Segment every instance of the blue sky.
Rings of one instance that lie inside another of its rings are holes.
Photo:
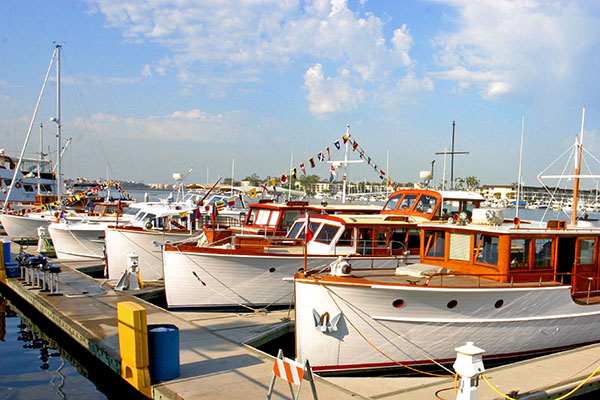
[[[444,158],[435,154],[451,146],[452,121],[456,121],[455,150],[470,152],[455,158],[454,177],[476,176],[484,184],[508,184],[517,181],[522,119],[524,115],[523,179],[526,185],[538,185],[537,176],[572,144],[580,129],[582,108],[586,105],[585,148],[599,158],[600,90],[600,5],[594,1],[479,0],[381,1],[288,1],[284,0],[218,1],[167,0],[31,1],[3,0],[0,4],[0,38],[3,48],[0,66],[0,144],[10,153],[21,148],[56,40],[63,44],[62,89],[63,138],[74,138],[63,164],[66,176],[170,183],[172,173],[191,171],[188,180],[198,182],[231,176],[234,158],[236,180],[255,173],[262,177],[280,175],[304,162],[307,172],[329,177],[329,166],[319,162],[312,170],[307,161],[330,146],[332,158],[344,157],[332,147],[349,126],[354,141],[395,181],[413,181],[435,161],[435,182],[442,178]],[[46,146],[54,147],[54,79],[45,94],[28,151],[38,151],[40,122],[44,122]],[[369,166],[353,165],[350,169],[350,180],[380,180]],[[600,166],[591,161],[593,172],[600,173]]]

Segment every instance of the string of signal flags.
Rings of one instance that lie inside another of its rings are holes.
[[[332,149],[341,150],[342,145],[348,144],[352,149],[353,152],[358,152],[358,156],[363,160],[367,162],[379,176],[382,182],[387,182],[387,185],[391,186],[391,179],[382,168],[377,165],[372,157],[368,155],[364,149],[349,133],[345,133],[342,138],[337,140],[330,146],[326,147],[316,155],[301,163],[286,173],[281,174],[279,177],[272,178],[269,183],[275,190],[278,179],[283,185],[292,177],[297,179],[300,170],[306,176],[308,170],[316,168],[318,164],[326,162],[332,162],[331,157]],[[330,174],[329,181],[332,182],[336,176],[334,164],[332,163],[329,170]],[[257,194],[250,192],[250,198],[253,193],[255,198]],[[265,189],[264,184],[262,189]]]

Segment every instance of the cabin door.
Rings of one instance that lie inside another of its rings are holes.
[[[573,273],[573,269],[575,262],[575,253],[576,237],[559,237],[556,256],[556,274],[569,274]],[[567,284],[571,284],[571,275],[557,275],[556,280]]]

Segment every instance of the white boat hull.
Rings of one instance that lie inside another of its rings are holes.
[[[5,214],[0,214],[0,221],[6,233],[10,238],[17,239],[25,238],[30,239],[37,238],[37,228],[42,227],[47,228],[49,223],[55,220],[55,216],[48,214],[38,214],[34,216]]]
[[[290,305],[293,301],[293,275],[304,268],[304,257],[300,255],[256,255],[222,254],[174,251],[164,251],[165,290],[168,308],[225,308],[246,306],[251,307],[277,306]],[[336,260],[338,256],[310,256],[307,260],[307,269],[322,268]],[[376,263],[391,265],[397,265],[396,258],[383,258]],[[365,261],[353,260],[353,265],[370,264],[370,259]]]
[[[176,233],[166,233],[158,231],[136,231],[121,229],[112,228],[106,228],[105,235],[106,254],[108,269],[108,279],[118,279],[127,268],[127,256],[133,252],[139,256],[139,265],[138,270],[143,281],[148,281],[163,280],[163,259],[161,247],[153,244],[153,241],[163,243],[167,241],[177,241],[185,239],[190,234]]]
[[[301,361],[308,360],[315,371],[335,372],[357,370],[373,370],[383,368],[401,368],[400,364],[415,365],[437,362],[452,362],[456,356],[455,349],[468,341],[485,350],[484,357],[502,358],[561,349],[600,341],[600,305],[579,305],[573,302],[569,287],[501,288],[481,289],[370,285],[331,285],[303,279],[296,281],[296,353]],[[331,320],[341,314],[336,330],[325,332],[318,330],[315,315],[323,315],[327,312]],[[404,304],[398,308],[391,305],[399,298]],[[446,305],[453,300],[458,303],[452,310]]]
[[[57,258],[67,260],[89,260],[91,259],[104,260],[104,231],[108,224],[95,222],[79,222],[77,223],[51,223],[48,228],[49,233],[53,243]]]

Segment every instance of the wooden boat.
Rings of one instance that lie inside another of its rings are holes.
[[[600,341],[600,301],[599,228],[568,225],[566,221],[550,221],[546,224],[521,224],[483,225],[479,223],[459,224],[424,224],[420,226],[422,251],[419,264],[379,270],[361,268],[348,259],[349,266],[345,271],[302,272],[295,275],[296,311],[296,355],[302,360],[309,360],[314,370],[332,372],[394,368],[411,365],[452,362],[455,356],[454,348],[469,340],[484,349],[486,358],[501,358],[557,350]]]
[[[169,308],[213,308],[283,306],[292,303],[292,276],[307,263],[307,269],[323,269],[336,260],[341,255],[351,255],[353,262],[369,267],[376,264],[380,266],[394,266],[405,259],[408,250],[405,240],[412,235],[411,229],[419,222],[446,219],[452,214],[451,207],[467,212],[484,200],[482,196],[464,192],[441,192],[430,190],[416,189],[399,191],[393,194],[379,214],[318,214],[307,208],[302,217],[296,219],[285,238],[268,237],[254,233],[240,233],[233,235],[227,244],[217,245],[190,243],[175,243],[165,246],[163,253],[166,297]],[[280,227],[284,206],[279,209],[274,208],[260,220],[270,222],[273,215],[277,215]],[[312,238],[306,241],[307,219]]]
[[[341,260],[339,265],[323,271],[304,270],[295,275],[296,355],[301,362],[309,360],[313,370],[332,373],[411,367],[427,364],[453,362],[456,348],[468,341],[485,350],[484,359],[498,359],[561,350],[600,341],[600,228],[586,221],[578,221],[574,212],[571,222],[560,220],[535,223],[524,223],[516,219],[506,222],[498,210],[475,209],[470,220],[466,214],[442,224],[423,223],[419,225],[421,250],[419,264],[383,269],[366,269],[350,260]],[[579,166],[575,171],[574,210],[576,210]],[[576,145],[581,163],[581,141]]]

